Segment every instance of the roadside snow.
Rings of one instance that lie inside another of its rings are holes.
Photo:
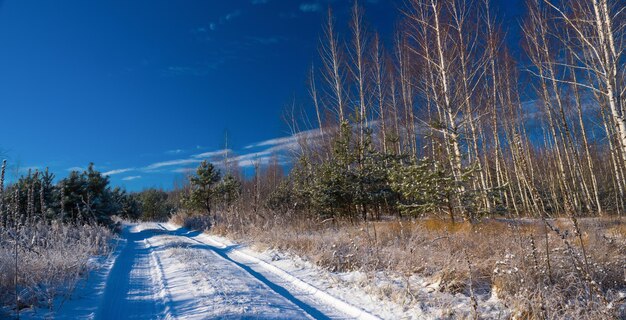
[[[268,273],[275,273],[288,279],[297,279],[294,284],[297,288],[301,282],[311,287],[322,296],[317,298],[326,301],[327,297],[340,302],[325,302],[335,306],[353,318],[360,317],[358,312],[363,312],[363,318],[371,317],[385,319],[424,319],[469,318],[471,314],[471,299],[462,293],[454,294],[440,292],[433,280],[415,275],[391,275],[384,272],[368,273],[357,271],[339,273],[326,270],[292,254],[271,249],[261,252],[249,247],[243,247],[224,237],[207,234],[203,234],[196,237],[202,241],[224,247],[238,246],[230,255],[239,261],[262,264],[261,270],[266,269]],[[498,319],[507,318],[509,312],[495,296],[478,294],[479,314],[486,319]],[[342,302],[358,307],[358,311],[342,308]],[[177,226],[168,225],[169,229]]]
[[[77,319],[94,319],[100,303],[106,291],[106,281],[109,276],[117,258],[126,244],[126,239],[117,239],[116,248],[109,256],[90,259],[90,271],[86,278],[78,282],[76,286],[69,296],[60,296],[55,299],[52,304],[52,309],[42,307],[29,310],[22,310],[20,314],[20,319],[66,319],[70,320]]]
[[[125,225],[119,247],[111,257],[97,261],[102,267],[90,273],[89,278],[81,282],[69,299],[58,299],[55,310],[36,309],[21,314],[23,319],[209,319],[217,318],[243,319],[435,319],[468,315],[469,298],[465,296],[446,294],[433,290],[431,283],[420,277],[392,277],[383,273],[369,274],[360,272],[332,273],[290,254],[272,250],[259,252],[221,237],[188,230],[169,223],[141,223]],[[488,319],[503,316],[497,300],[484,297],[480,307],[481,315]],[[407,282],[413,290],[402,290]]]

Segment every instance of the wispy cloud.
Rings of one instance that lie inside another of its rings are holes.
[[[71,172],[72,171],[83,171],[86,169],[82,167],[75,166],[73,167],[67,168],[66,170]]]
[[[242,15],[242,11],[238,9],[219,17],[216,21],[210,23],[209,26],[209,30],[214,31],[218,29],[218,25],[223,25],[241,16]]]
[[[222,156],[230,152],[232,152],[232,150],[228,149],[223,149],[221,150],[211,151],[198,154],[192,156],[193,158],[200,159],[206,159],[213,158],[218,156]]]
[[[199,163],[203,160],[195,159],[176,159],[178,160],[173,160],[154,163],[147,166],[142,169],[145,170],[155,170],[164,167],[172,166],[183,165],[194,163]]]
[[[224,166],[227,159],[223,156],[229,153],[228,161],[235,164],[241,168],[252,167],[256,165],[264,166],[273,163],[277,163],[283,165],[290,163],[292,152],[297,152],[300,148],[301,143],[314,142],[321,137],[321,131],[317,129],[313,129],[298,133],[293,135],[269,139],[248,145],[238,150],[243,153],[238,155],[236,150],[228,149],[224,149],[212,150],[191,155],[177,159],[156,162],[139,167],[132,167],[112,170],[102,173],[105,175],[115,175],[135,171],[144,175],[156,172],[184,173],[183,174],[194,172],[198,164],[205,160],[211,161],[219,166]],[[166,152],[168,154],[179,154],[191,152],[191,149],[173,149]],[[122,180],[127,181],[141,179],[142,175],[123,176]],[[68,169],[85,170],[80,167],[74,167]],[[197,146],[198,151],[205,148]]]
[[[289,163],[289,160],[286,156],[265,151],[263,152],[246,154],[235,158],[234,160],[239,167],[251,167],[257,165],[257,164],[261,166],[269,164],[275,161],[279,164],[283,165]]]
[[[171,171],[171,172],[176,173],[188,173],[193,172],[197,169],[194,167],[183,167],[181,168],[177,168]]]
[[[122,169],[118,169],[112,170],[105,172],[101,173],[106,176],[107,176],[119,174],[124,173],[135,170],[134,168],[124,168]]]
[[[293,135],[270,139],[262,141],[252,144],[245,146],[244,149],[248,149],[264,147],[271,147],[267,150],[273,151],[288,150],[292,150],[295,148],[297,148],[300,142],[311,140],[312,141],[316,140],[321,137],[321,131],[318,129],[313,129],[300,132]]]
[[[301,3],[299,7],[299,10],[303,12],[317,12],[321,10],[321,6],[319,3],[315,2],[316,3]]]
[[[221,18],[219,19],[222,20],[223,18],[223,21],[229,21],[234,19],[240,16],[241,16],[242,13],[241,10],[236,10],[227,14]]]

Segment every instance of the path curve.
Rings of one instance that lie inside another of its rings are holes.
[[[127,242],[119,253],[105,283],[102,299],[94,318],[99,319],[317,319],[377,319],[371,315],[342,301],[335,301],[325,293],[303,286],[300,280],[289,275],[282,275],[265,262],[246,256],[237,250],[237,246],[226,246],[199,233],[169,224],[143,223],[134,225],[125,225],[122,235]]]

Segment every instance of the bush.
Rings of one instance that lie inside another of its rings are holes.
[[[210,229],[212,225],[210,216],[204,215],[200,215],[191,213],[187,211],[180,211],[175,214],[171,216],[169,222],[183,227],[192,230],[204,231]]]

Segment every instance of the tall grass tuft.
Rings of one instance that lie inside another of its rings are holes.
[[[44,190],[37,190],[31,185],[28,189],[27,216],[19,215],[19,189],[12,195],[5,194],[4,184],[7,163],[5,159],[0,172],[0,319],[3,313],[12,314],[19,318],[21,310],[37,306],[44,306],[53,311],[57,302],[69,296],[78,282],[91,269],[90,259],[95,256],[109,254],[111,250],[112,233],[108,228],[92,224],[67,223],[57,220],[46,219],[45,205],[40,205],[40,209],[37,213],[34,192],[42,194]],[[7,207],[5,199],[8,195],[14,197],[12,207]]]

